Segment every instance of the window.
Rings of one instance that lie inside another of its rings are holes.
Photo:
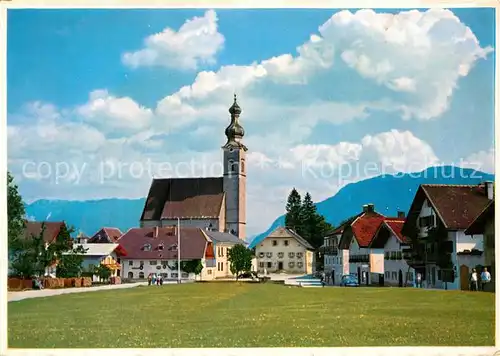
[[[188,273],[182,272],[181,274],[182,278],[188,278],[189,277]]]
[[[289,241],[288,240],[284,240],[284,246],[288,246],[289,245]]]
[[[294,252],[289,252],[288,254],[289,258],[294,258],[295,254]]]
[[[296,256],[298,257],[296,258],[300,258],[299,259],[303,257],[303,253],[301,252],[297,252]]]
[[[236,171],[235,168],[235,162],[233,160],[229,160],[228,162],[229,170],[232,174],[233,173]]]
[[[260,268],[264,268],[265,265],[264,262],[259,262],[259,266]]]
[[[95,267],[95,265],[93,264],[89,264],[88,266],[88,270],[91,271],[93,271]]]
[[[393,270],[392,275],[392,280],[397,280],[397,272],[394,272]]]
[[[160,275],[164,278],[168,278],[168,273],[161,273]]]
[[[278,252],[277,256],[278,254],[278,258],[283,258],[284,257],[284,253],[282,252]]]
[[[390,272],[386,271],[385,274],[385,279],[390,279]]]
[[[408,281],[412,282],[413,280],[413,273],[412,272],[408,272],[408,278],[407,276],[408,280]]]
[[[266,255],[265,254],[264,252],[260,252],[259,255],[260,258],[262,258]]]
[[[133,273],[134,272],[128,272],[128,277],[129,279],[133,279],[134,278]]]
[[[277,240],[272,240],[272,246],[277,246]]]
[[[146,251],[151,251],[152,246],[150,245],[152,244],[144,244],[143,246],[143,250]]]
[[[144,261],[140,261],[140,266],[143,266],[144,265]]]
[[[429,215],[431,216],[420,217],[418,221],[419,228],[420,227],[433,227],[435,224],[434,217],[433,215]]]
[[[149,261],[151,266],[156,266],[157,265],[157,261],[156,260],[152,260],[150,261]]]
[[[294,266],[294,262],[289,262],[289,264],[288,264],[290,268],[293,268]]]
[[[144,272],[140,271],[142,272],[139,272],[139,279],[144,279]]]
[[[267,252],[266,255],[267,258],[272,258],[273,254],[272,252]]]
[[[272,263],[271,262],[267,262],[267,268],[271,268],[272,267]]]
[[[208,275],[211,275],[212,274],[212,270],[210,269],[208,269],[207,272]]]
[[[131,259],[128,263],[129,266],[133,266],[133,262]]]
[[[177,277],[178,279],[178,273],[173,273],[172,272],[171,277],[176,279]]]
[[[241,173],[244,173],[245,166],[245,162],[243,159],[241,162]]]
[[[297,265],[298,268],[302,268],[303,267],[303,263],[302,262],[298,262]]]
[[[162,242],[159,246],[158,244],[158,250],[160,250],[160,251],[164,249],[164,246]]]

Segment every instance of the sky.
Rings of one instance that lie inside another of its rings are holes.
[[[417,172],[434,165],[452,164],[493,173],[495,26],[494,8],[467,9],[371,10],[294,9],[246,10],[219,9],[107,10],[7,10],[8,169],[14,174],[24,200],[49,199],[87,200],[113,197],[130,198],[146,197],[152,177],[220,176],[222,171],[222,147],[234,93],[238,96],[247,151],[247,234],[261,233],[284,209],[287,196],[293,187],[319,201],[335,194],[344,185],[384,173]]]

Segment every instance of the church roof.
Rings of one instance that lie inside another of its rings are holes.
[[[223,177],[207,177],[205,178],[176,178],[154,179],[151,185],[141,217],[141,221],[148,220],[172,219],[179,218],[218,218],[220,214],[224,197],[223,184]]]

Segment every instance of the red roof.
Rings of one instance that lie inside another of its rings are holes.
[[[123,233],[117,228],[112,228],[106,227],[101,229],[88,240],[88,243],[116,243],[118,239],[122,236]]]
[[[120,238],[119,243],[122,248],[126,250],[128,259],[177,259],[177,252],[176,248],[178,239],[177,234],[177,227],[173,226],[169,227],[133,228],[128,231]],[[200,259],[205,257],[205,252],[209,241],[201,228],[181,227],[180,240],[181,238],[181,259]],[[147,245],[150,245],[150,250],[143,248]],[[157,232],[156,238],[155,231]]]
[[[402,243],[407,243],[407,239],[402,234],[402,229],[404,225],[405,221],[405,219],[403,218],[386,218],[383,223],[391,230],[398,240]]]
[[[31,238],[32,235],[38,236],[42,230],[42,223],[45,227],[43,238],[46,243],[50,243],[54,241],[58,235],[61,229],[65,224],[64,222],[42,222],[26,221],[25,223],[24,238]]]
[[[360,216],[351,224],[351,228],[354,236],[360,248],[361,247],[368,247],[378,228],[385,218],[384,216],[375,212],[366,212]]]

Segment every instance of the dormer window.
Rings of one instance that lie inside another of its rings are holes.
[[[144,244],[143,246],[143,250],[146,251],[151,251],[152,247],[151,244]]]
[[[164,244],[162,243],[158,245],[158,250],[162,251],[164,248]]]

